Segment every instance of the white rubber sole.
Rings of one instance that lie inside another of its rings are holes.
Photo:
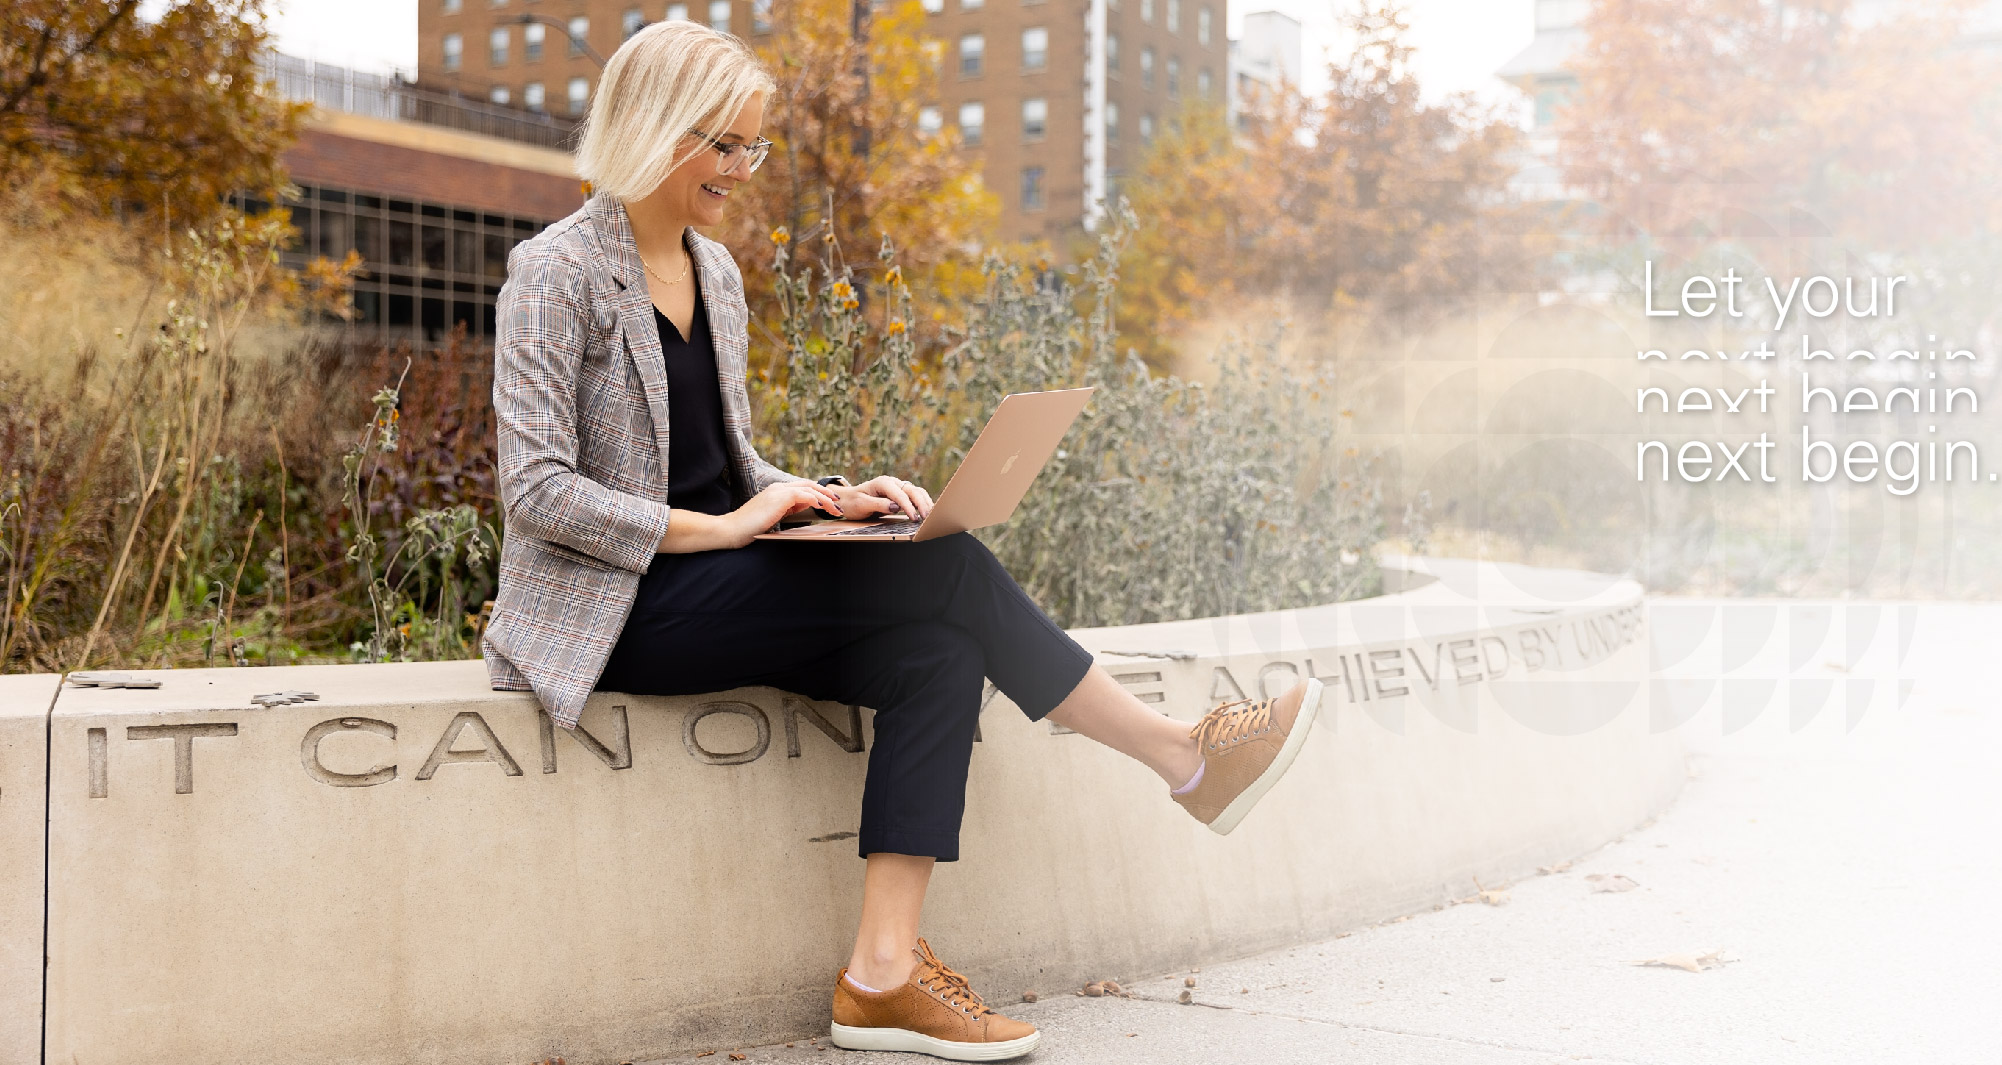
[[[1296,758],[1316,718],[1323,687],[1318,679],[1308,678],[1308,686],[1291,731],[1274,760],[1261,775],[1226,807],[1208,827],[1217,834],[1227,834],[1235,828],[1256,804],[1277,782]]]
[[[844,1049],[922,1053],[957,1061],[996,1061],[1014,1058],[1029,1052],[1040,1039],[1040,1031],[1013,1040],[985,1043],[950,1041],[899,1028],[869,1027],[854,1027],[833,1023],[830,1028],[831,1042]]]

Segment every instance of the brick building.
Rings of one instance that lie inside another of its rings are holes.
[[[510,249],[584,201],[565,143],[572,124],[558,119],[419,88],[395,78],[358,73],[277,54],[265,56],[264,77],[289,97],[317,104],[285,162],[300,195],[287,205],[301,240],[285,257],[295,268],[316,255],[339,260],[352,249],[365,263],[354,292],[358,330],[435,345],[461,324],[476,343],[494,336],[494,307]]]
[[[939,99],[923,106],[922,125],[936,130],[952,123],[981,150],[984,179],[1003,201],[1002,240],[1046,238],[1060,251],[1064,234],[1095,221],[1094,199],[1116,195],[1119,175],[1186,94],[1223,99],[1229,75],[1224,0],[923,0],[941,68]],[[419,85],[565,119],[581,114],[597,81],[600,59],[641,26],[664,19],[695,19],[758,44],[771,32],[774,0],[419,0]]]

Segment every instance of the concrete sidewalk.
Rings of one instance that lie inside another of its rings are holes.
[[[1852,731],[1833,713],[1805,728],[1788,727],[1785,705],[1727,733],[1708,716],[1690,723],[1692,779],[1682,798],[1656,821],[1558,871],[1506,886],[1505,902],[1455,904],[1291,950],[1204,965],[1198,973],[1104,973],[1127,984],[1134,998],[1085,998],[1052,986],[1034,1003],[989,1003],[1043,1029],[1043,1043],[1024,1063],[1488,1063],[1599,1061],[1643,1063],[1988,1063],[2002,1060],[2001,910],[1993,895],[2002,878],[2002,713],[1982,670],[1981,634],[2002,631],[2002,613],[1989,608],[1940,628],[1920,645],[1935,657],[1901,709],[1886,698]],[[861,1054],[824,1046],[826,1038],[790,1047],[719,1048],[702,1062],[839,1062],[868,1065],[936,1060],[914,1055]],[[1713,948],[1728,960],[1698,973],[1631,961]],[[1594,875],[1627,877],[1639,886],[1623,892],[1599,891]],[[1188,976],[1196,980],[1191,1006],[1175,1002]],[[1946,641],[1968,641],[1963,658]],[[933,944],[950,964],[950,942]]]

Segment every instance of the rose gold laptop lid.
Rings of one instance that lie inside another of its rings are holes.
[[[833,521],[781,531],[758,534],[758,539],[791,539],[839,542],[921,541],[1006,522],[1089,399],[1094,387],[1072,389],[1010,394],[1002,400],[915,534],[895,532],[898,522],[880,523],[871,520]],[[833,535],[862,527],[882,530],[858,535]]]
[[[1006,395],[938,497],[932,510],[913,539],[919,541],[1006,522],[1095,390],[1091,386],[1071,389]]]

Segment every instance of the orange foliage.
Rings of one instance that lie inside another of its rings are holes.
[[[1992,186],[2002,148],[1994,105],[1998,80],[1992,59],[1956,44],[1967,5],[1951,1],[1896,5],[1866,25],[1854,0],[1601,0],[1586,21],[1587,42],[1571,64],[1580,81],[1573,102],[1557,113],[1566,176],[1611,211],[1605,221],[1616,237],[1640,233],[1683,253],[1723,239],[1776,255],[1798,240],[1831,237],[1851,247],[1891,253],[1980,230],[1997,229]]]
[[[0,9],[0,186],[53,176],[71,201],[88,207],[134,209],[182,224],[199,224],[224,209],[225,194],[241,191],[261,192],[267,200],[285,182],[279,156],[290,143],[306,107],[279,99],[259,82],[257,56],[266,43],[262,0],[180,0],[142,20],[137,0],[8,0]]]
[[[1121,334],[1152,362],[1165,363],[1178,329],[1216,309],[1267,296],[1284,297],[1291,311],[1313,317],[1364,315],[1408,322],[1461,306],[1498,275],[1515,284],[1536,274],[1543,250],[1508,194],[1518,136],[1512,125],[1463,96],[1427,104],[1409,67],[1408,29],[1397,2],[1369,0],[1347,16],[1358,46],[1330,67],[1331,90],[1323,97],[1308,99],[1289,86],[1252,105],[1245,130],[1233,137],[1219,109],[1193,102],[1167,126],[1125,185],[1142,228],[1122,263]]]
[[[779,337],[771,254],[779,226],[793,243],[789,256],[817,259],[830,231],[845,260],[867,276],[886,233],[909,275],[908,284],[949,305],[979,289],[979,257],[999,215],[999,201],[981,182],[977,157],[962,150],[955,128],[924,136],[918,130],[919,107],[937,98],[938,66],[922,34],[925,16],[920,0],[902,0],[873,10],[864,4],[860,34],[856,33],[851,0],[799,0],[774,8],[774,33],[759,50],[780,86],[767,108],[764,135],[776,143],[766,163],[732,200],[736,207],[718,235],[736,250],[751,302],[769,339]]]

